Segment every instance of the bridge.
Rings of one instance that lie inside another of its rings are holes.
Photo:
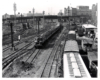
[[[42,17],[43,18],[46,20],[50,20],[53,21],[51,20],[56,19],[61,20],[61,19],[65,21],[71,19],[69,20],[74,20],[79,19],[80,21],[84,21],[82,20],[87,21],[88,19],[92,19],[91,18],[90,16],[84,16],[86,15],[80,16],[65,16],[51,15],[45,15],[43,16],[30,16],[26,17],[22,16],[20,17],[16,17],[16,22],[19,23],[26,23],[32,21],[33,21],[33,19],[36,21],[41,21]],[[15,17],[10,18],[2,19],[3,23],[5,23],[7,21],[15,21]]]

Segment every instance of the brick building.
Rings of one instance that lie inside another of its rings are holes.
[[[90,17],[91,13],[91,9],[90,11],[89,6],[79,6],[77,10],[77,15],[89,15]]]
[[[72,14],[73,16],[77,16],[77,8],[72,8]]]

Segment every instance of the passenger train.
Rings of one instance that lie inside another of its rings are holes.
[[[90,78],[91,77],[85,65],[79,52],[79,49],[78,44],[76,40],[76,36],[75,33],[76,35],[75,31],[69,31],[68,35],[68,39],[65,44],[64,52],[63,57],[63,64],[64,78]],[[74,37],[71,37],[72,36]]]
[[[35,48],[38,48],[43,47],[44,43],[52,36],[57,32],[62,29],[63,26],[59,23],[58,22],[56,26],[53,26],[55,27],[47,31],[43,34],[42,34],[39,36],[37,38],[35,42]]]

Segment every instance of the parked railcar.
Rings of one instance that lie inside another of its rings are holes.
[[[68,40],[76,40],[76,32],[72,30],[70,32],[69,30],[68,36]]]
[[[75,23],[70,25],[70,30],[76,30],[77,29],[77,25]]]
[[[67,40],[65,44],[64,52],[63,59],[63,64],[64,78],[90,78],[91,77],[85,65],[81,56],[79,52],[79,49],[77,41],[73,40]]]
[[[78,26],[77,27],[77,32],[80,37],[84,36],[85,29],[80,25]]]

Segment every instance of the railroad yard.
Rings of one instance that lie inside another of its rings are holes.
[[[16,46],[17,49],[18,47],[18,50],[13,52],[10,51],[10,49],[5,49],[4,47],[3,58],[3,77],[63,77],[62,62],[61,64],[62,58],[63,50],[65,42],[67,31],[66,27],[64,27],[62,31],[59,32],[48,41],[48,45],[47,43],[43,49],[35,49],[34,46],[34,39],[35,39],[33,35],[29,42],[24,42]]]
[[[3,63],[2,70],[3,68],[2,76],[5,77],[34,77],[32,78],[39,77],[64,77],[64,73],[63,66],[64,68],[63,60],[64,50],[66,41],[68,37],[69,27],[68,27],[69,25],[65,23],[64,22],[61,30],[60,30],[48,40],[46,42],[42,48],[37,48],[33,47],[35,46],[36,35],[35,34],[25,38],[21,39],[21,41],[14,41],[15,48],[14,52],[11,48],[11,44],[7,45],[6,44],[3,48]],[[80,51],[81,56],[89,73],[91,73],[91,72],[89,68],[89,62],[88,57],[86,52],[82,52]],[[80,41],[83,39],[81,37],[77,37],[77,39],[79,50],[81,50],[81,45]],[[42,31],[39,33],[43,34],[46,33]],[[91,74],[89,75],[93,76]],[[69,37],[71,37],[70,35]],[[73,36],[72,38],[74,38]]]
[[[6,13],[2,15],[2,77],[5,78],[97,78],[99,77],[98,72],[98,37],[97,16],[97,8],[98,4],[92,4],[92,3],[88,4],[88,6],[83,6],[78,3],[80,6],[72,7],[70,2],[70,5],[66,4],[69,1],[63,0],[65,1],[55,1],[43,0],[43,3],[40,1],[32,3],[34,2],[26,0],[24,1],[23,1],[25,6],[20,6],[22,5],[21,1],[17,2],[18,6],[18,9],[17,9],[15,1],[13,5],[14,15],[12,12],[10,8],[12,4],[13,0],[12,2],[8,1],[10,3],[8,4],[9,10],[5,9]],[[93,6],[90,8],[90,4]],[[4,3],[3,7],[6,4]],[[11,11],[11,13],[7,12]],[[43,10],[43,12],[40,11]],[[16,12],[17,10],[18,14]],[[28,7],[31,6],[30,8]],[[32,12],[31,10],[32,7]],[[25,12],[23,11],[26,10]]]
[[[56,78],[60,77],[64,77],[64,73],[63,66],[64,68],[63,60],[64,50],[66,41],[68,40],[69,25],[65,23],[64,22],[61,30],[60,30],[48,40],[46,42],[42,48],[37,48],[33,47],[35,46],[36,35],[35,34],[25,38],[21,39],[21,41],[16,41],[14,42],[15,48],[14,52],[11,48],[11,44],[7,45],[6,44],[3,48],[3,63],[2,70],[3,68],[2,76],[5,77],[33,77],[31,78],[40,77],[56,77]],[[88,57],[86,52],[80,52],[82,58],[89,73],[91,73],[90,69],[89,68],[89,62]],[[81,51],[81,43],[79,42],[83,39],[81,37],[77,37],[78,46]],[[43,34],[46,33],[42,31],[39,33]],[[69,37],[71,37],[70,35]],[[74,38],[73,36],[72,38]]]

